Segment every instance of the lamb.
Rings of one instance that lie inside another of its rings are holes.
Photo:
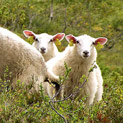
[[[28,30],[24,30],[23,32],[26,37],[28,38],[28,37],[32,36],[35,41],[34,41],[32,45],[42,54],[45,60],[46,61],[47,61],[52,58],[54,57],[59,53],[57,48],[55,44],[53,43],[57,40],[61,41],[64,37],[66,35],[63,33],[59,33],[53,36],[46,33],[39,34],[35,34],[34,32]]]
[[[98,38],[92,38],[92,37],[87,35],[83,35],[76,37],[70,34],[66,36],[66,40],[69,42],[73,42],[74,46],[72,47],[68,46],[60,55],[53,58],[46,63],[49,69],[53,71],[54,73],[55,74],[59,76],[63,76],[65,72],[64,61],[70,68],[71,66],[72,70],[69,75],[69,79],[64,83],[64,87],[63,92],[65,96],[69,96],[72,92],[73,94],[73,90],[76,86],[80,86],[80,77],[81,79],[82,75],[86,75],[87,76],[89,72],[89,70],[92,66],[92,64],[96,64],[97,68],[90,72],[88,79],[84,86],[79,93],[80,98],[84,95],[88,95],[86,103],[90,105],[94,103],[94,97],[96,101],[100,101],[102,97],[103,89],[103,81],[101,73],[99,66],[95,63],[94,62],[96,61],[97,53],[96,49],[94,46],[100,43],[103,45],[107,42],[107,38],[102,37]],[[49,95],[52,96],[54,95]]]
[[[31,90],[29,91],[31,92],[39,92],[40,87],[41,83],[44,88],[45,89],[47,89],[49,85],[43,81],[47,78],[48,78],[53,81],[58,81],[59,77],[54,75],[51,71],[47,69],[45,62],[41,54],[31,45],[26,42],[15,34],[8,30],[4,28],[0,27],[0,79],[1,79],[4,81],[4,72],[7,66],[8,68],[8,73],[11,73],[11,76],[8,78],[6,79],[9,79],[13,88],[16,88],[17,84],[16,84],[18,79],[19,80],[25,84],[26,86],[29,85],[33,80],[34,84]],[[45,94],[46,93],[48,93],[47,90],[45,90]]]

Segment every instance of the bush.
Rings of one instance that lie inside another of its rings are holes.
[[[123,51],[122,49],[123,45],[122,41],[123,37],[122,27],[123,19],[123,14],[122,1],[112,0],[97,0],[99,1],[91,0],[60,0],[54,1],[53,6],[53,10],[54,14],[52,22],[50,19],[50,9],[51,1],[47,0],[8,0],[1,0],[0,3],[1,6],[0,11],[0,26],[5,27],[16,33],[23,38],[24,38],[22,31],[26,29],[32,30],[36,33],[40,33],[45,32],[53,35],[56,33],[65,31],[66,35],[70,33],[75,35],[88,34],[94,37],[98,37],[103,36],[109,39],[107,43],[103,49],[98,49],[98,59],[97,61],[101,69],[104,80],[104,92],[102,101],[93,105],[89,107],[85,106],[84,101],[86,97],[84,97],[80,100],[67,100],[53,104],[54,108],[67,119],[71,123],[75,122],[98,123],[118,123],[122,121],[122,103],[123,99],[122,90],[123,71],[122,73],[123,65],[122,67],[123,62],[122,57]],[[56,122],[63,123],[64,119],[57,114],[52,108],[49,102],[49,97],[42,95],[42,91],[40,92],[38,102],[35,98],[35,95],[32,99],[28,93],[22,86],[18,85],[18,89],[17,87],[16,90],[13,90],[4,85],[3,91],[0,92],[0,118],[1,122],[37,122],[35,123],[43,122],[47,122],[52,123]],[[67,43],[64,39],[62,45],[59,49],[61,52],[66,47]],[[2,85],[1,83],[2,81],[0,79],[0,86]],[[28,40],[25,40],[31,43],[33,43]]]

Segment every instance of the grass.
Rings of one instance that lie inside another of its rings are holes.
[[[122,58],[123,51],[122,46],[123,48],[123,13],[122,0],[101,0],[97,1],[91,0],[60,0],[54,1],[54,17],[52,22],[49,18],[50,12],[50,0],[16,0],[18,1],[12,0],[11,1],[5,0],[0,0],[0,6],[1,4],[0,13],[0,26],[5,27],[16,33],[23,38],[24,38],[22,31],[26,29],[32,30],[36,33],[40,33],[45,32],[53,35],[56,33],[64,31],[66,35],[67,34],[72,34],[76,36],[83,34],[87,34],[96,37],[108,37],[108,42],[102,50],[98,49],[98,57],[97,62],[101,69],[104,81],[104,89],[103,98],[100,102],[93,105],[89,107],[85,106],[84,101],[86,97],[84,97],[80,100],[73,100],[75,101],[68,100],[60,102],[54,104],[55,109],[67,119],[71,123],[121,123],[123,119],[123,112],[122,108],[123,98],[123,56]],[[18,85],[18,87],[14,90],[5,87],[1,93],[0,91],[0,122],[3,123],[21,123],[19,122],[28,123],[32,122],[39,123],[62,123],[65,121],[56,114],[49,103],[49,97],[43,95],[41,90],[38,101],[36,101],[34,95],[32,99],[26,90],[24,90],[22,86]],[[66,39],[62,41],[62,46],[58,46],[60,51],[64,50],[67,45]],[[66,29],[64,29],[66,23]]]

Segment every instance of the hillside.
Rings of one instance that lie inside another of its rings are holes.
[[[84,96],[82,100],[76,100],[74,101],[68,100],[61,102],[55,103],[55,108],[71,123],[82,123],[118,123],[122,122],[123,118],[122,101],[123,103],[123,47],[123,1],[121,0],[59,0],[0,0],[0,26],[7,28],[17,34],[28,42],[32,43],[23,36],[22,32],[26,29],[31,30],[36,33],[41,33],[45,32],[49,34],[54,35],[59,32],[63,32],[66,34],[72,34],[78,36],[83,34],[87,34],[93,37],[104,37],[108,38],[107,44],[101,49],[97,47],[98,53],[98,57],[97,62],[102,70],[102,74],[104,79],[104,89],[103,100],[93,106],[86,107],[83,101],[85,98]],[[0,92],[0,121],[9,123],[14,122],[22,122],[26,123],[31,122],[40,123],[38,122],[49,123],[63,123],[64,121],[51,107],[49,103],[49,98],[44,96],[41,91],[40,97],[40,101],[35,101],[30,105],[28,101],[29,96],[26,96],[26,92],[20,86],[14,91],[6,91]],[[59,50],[60,51],[64,50],[67,45],[67,41],[64,39],[61,46],[58,46]],[[53,16],[51,19],[51,9],[53,12]]]

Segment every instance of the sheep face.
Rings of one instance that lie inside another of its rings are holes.
[[[52,49],[53,43],[54,42],[57,40],[61,40],[60,41],[64,38],[65,34],[63,33],[59,33],[53,36],[46,33],[38,34],[33,33],[32,31],[24,30],[23,32],[26,37],[34,36],[33,37],[34,41],[33,46],[36,47],[37,50],[43,54],[45,54]]]
[[[78,55],[82,57],[83,58],[89,58],[87,57],[91,56],[91,54],[95,45],[97,45],[99,42],[102,46],[103,45],[107,42],[107,38],[102,37],[98,38],[93,38],[87,35],[84,35],[76,37],[72,35],[67,35],[66,38],[68,42],[72,41],[76,46],[77,47],[77,51]]]
[[[36,48],[37,50],[43,54],[46,54],[47,53],[49,49],[52,45],[53,42],[52,41],[53,36],[49,35],[45,33],[39,35],[35,35],[34,41],[35,40],[33,44]]]

